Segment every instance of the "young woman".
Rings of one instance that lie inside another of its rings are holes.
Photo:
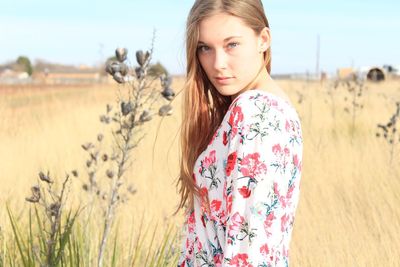
[[[186,221],[183,229],[184,237],[178,266],[288,266],[288,253],[295,212],[298,203],[302,161],[302,133],[299,117],[287,96],[270,77],[271,63],[271,39],[269,25],[260,0],[196,0],[187,19],[186,43],[187,69],[183,100],[183,117],[181,135],[181,148],[182,152],[180,176],[178,181],[181,198],[179,208],[186,208]]]

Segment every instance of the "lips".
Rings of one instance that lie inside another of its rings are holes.
[[[226,85],[230,84],[234,77],[226,77],[220,76],[222,77],[217,77],[215,78],[216,82],[220,85]]]

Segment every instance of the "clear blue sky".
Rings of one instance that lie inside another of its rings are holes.
[[[42,59],[57,63],[95,65],[114,53],[115,48],[119,46],[127,47],[132,57],[134,50],[150,48],[153,29],[157,30],[153,62],[160,61],[173,74],[184,73],[185,65],[184,30],[186,17],[193,0],[95,0],[14,0],[10,1],[0,0],[0,63],[14,60],[20,55],[27,55],[31,60]],[[320,69],[333,73],[337,67],[355,66],[354,67],[389,64],[400,65],[400,1],[389,0],[375,1],[368,0],[360,1],[351,0],[319,1],[306,0],[302,1],[275,0],[271,1],[263,0],[264,7],[271,26],[273,73],[280,73],[316,71],[316,57],[317,35],[320,34]]]

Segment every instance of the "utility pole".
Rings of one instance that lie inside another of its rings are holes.
[[[317,79],[321,78],[319,76],[320,69],[319,65],[320,55],[320,36],[318,33],[317,38],[317,43],[316,60],[316,77]]]

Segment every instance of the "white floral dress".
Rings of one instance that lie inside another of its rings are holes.
[[[288,254],[295,213],[299,198],[303,148],[302,131],[299,117],[294,107],[283,98],[262,90],[256,89],[246,91],[233,100],[223,120],[206,149],[199,156],[195,164],[193,176],[196,182],[201,188],[201,194],[208,194],[211,211],[207,211],[205,202],[196,197],[193,209],[186,214],[186,220],[182,230],[183,236],[178,267],[223,266],[252,267],[289,266]]]

